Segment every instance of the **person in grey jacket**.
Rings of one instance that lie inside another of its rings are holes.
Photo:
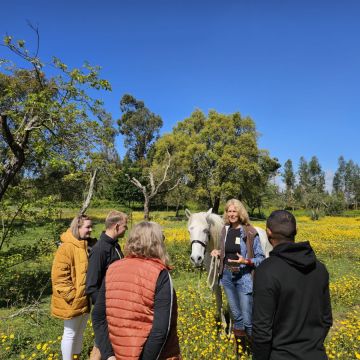
[[[93,246],[89,255],[89,261],[86,279],[86,294],[90,296],[92,305],[96,303],[97,297],[107,270],[111,263],[124,257],[123,253],[119,244],[118,239],[124,236],[127,229],[127,224],[128,218],[126,214],[122,212],[113,210],[109,212],[105,221],[105,230],[101,235],[99,241]],[[100,352],[97,346],[95,344],[90,356],[90,360],[101,360]]]
[[[274,248],[269,257],[260,264],[256,271],[254,279],[253,337],[253,360],[296,360],[300,359],[315,360],[325,360],[327,357],[324,346],[324,341],[332,324],[332,315],[329,291],[329,275],[325,266],[317,258],[308,241],[295,243],[296,227],[296,220],[292,214],[284,210],[278,210],[271,213],[267,221],[267,235]]]

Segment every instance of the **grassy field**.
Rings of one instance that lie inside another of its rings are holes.
[[[299,227],[297,241],[309,240],[318,256],[326,265],[330,274],[330,286],[334,318],[335,322],[326,342],[329,359],[360,359],[360,216],[334,217],[326,217],[314,222],[304,215],[300,213],[297,217]],[[49,278],[52,260],[52,254],[44,256],[35,263],[30,260],[13,271],[13,280],[8,286],[13,288],[14,296],[8,300],[11,305],[0,308],[0,359],[8,360],[19,359],[61,359],[60,344],[62,329],[62,322],[49,316],[50,288]],[[191,268],[189,260],[190,247],[185,219],[177,220],[173,218],[174,213],[154,212],[151,219],[163,225],[168,249],[174,265],[173,276],[178,296],[179,308],[178,326],[182,352],[184,359],[235,359],[233,348],[233,341],[217,331],[214,314],[214,298],[206,286],[206,275]],[[53,228],[49,225],[34,224],[30,222],[16,232],[16,241],[19,246],[33,244],[40,240],[52,242],[56,240]],[[92,209],[88,214],[94,218],[95,226],[94,235],[98,237],[102,229],[102,225],[108,209]],[[81,359],[85,359],[94,339],[90,323],[85,334],[84,350]],[[62,221],[58,222],[57,229],[65,228],[74,212],[70,210],[63,210],[61,214]],[[37,302],[31,301],[33,295],[32,290],[38,288],[44,289],[41,296],[36,296]],[[131,215],[131,223],[135,223],[143,217],[139,211]],[[20,286],[26,286],[20,302],[17,298]],[[253,223],[264,228],[265,223],[260,221]]]

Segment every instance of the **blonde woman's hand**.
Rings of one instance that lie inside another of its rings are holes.
[[[238,253],[237,252],[238,259],[228,259],[228,262],[236,263],[241,264],[247,264],[247,262],[245,258]]]
[[[221,250],[213,249],[211,253],[211,256],[216,257],[220,257],[220,251]]]

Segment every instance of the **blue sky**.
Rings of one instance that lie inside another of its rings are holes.
[[[27,19],[40,29],[40,58],[48,60],[54,55],[61,58],[67,65],[78,67],[86,60],[93,64],[102,66],[102,76],[111,82],[113,89],[111,94],[100,94],[115,119],[120,117],[119,100],[125,92],[145,101],[149,108],[164,119],[163,132],[170,131],[175,124],[188,117],[197,107],[207,113],[211,108],[223,113],[239,112],[253,118],[260,134],[259,146],[266,149],[283,164],[290,157],[296,166],[301,155],[308,160],[315,154],[326,172],[330,174],[337,169],[337,160],[340,155],[360,163],[360,152],[358,148],[360,109],[360,1],[258,0],[218,1],[206,0],[98,1],[90,0],[84,1],[15,0],[4,2],[1,7],[0,35],[10,34],[27,41],[29,47],[36,40],[27,24]],[[4,47],[0,47],[0,57],[10,56]],[[122,140],[117,143],[120,154],[124,154]]]

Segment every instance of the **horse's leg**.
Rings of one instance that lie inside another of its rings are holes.
[[[221,289],[218,283],[217,273],[217,269],[212,268],[211,274],[209,274],[210,271],[211,257],[208,251],[204,255],[204,265],[208,274],[210,275],[210,283],[212,283],[213,277],[214,276],[216,277],[215,281],[212,287],[212,290],[215,296],[216,304],[216,312],[215,314],[216,326],[219,330],[222,327],[217,324],[224,322],[223,321],[222,300],[222,294]]]
[[[231,311],[228,303],[227,302],[226,306],[222,306],[222,310],[221,308],[222,313],[222,317],[223,321],[222,320],[223,326],[223,330],[228,337],[230,337],[232,333],[233,323],[233,321]]]
[[[232,331],[232,323],[231,314],[228,304],[225,310],[223,306],[222,295],[222,291],[221,287],[218,282],[218,278],[217,277],[212,289],[215,295],[216,305],[216,315],[215,313],[216,321],[216,325],[218,330],[224,331],[226,335],[230,336]],[[207,251],[204,255],[204,264],[208,274],[210,270],[211,256]],[[220,323],[222,325],[217,325]]]
[[[222,324],[219,326],[217,325],[217,329],[222,331],[229,337],[230,337],[232,333],[233,323],[231,312],[228,303],[225,308],[223,305],[224,305],[222,299],[222,291],[221,287],[217,283],[216,288],[214,285],[214,291],[216,298],[216,320],[218,325],[219,321]]]

